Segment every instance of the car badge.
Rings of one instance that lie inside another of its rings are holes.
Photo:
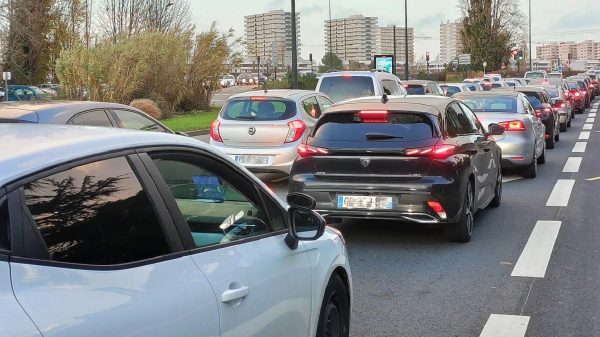
[[[367,167],[370,165],[370,161],[372,161],[368,158],[361,158],[360,161],[361,165],[366,168]]]
[[[256,128],[254,126],[250,126],[248,130],[248,134],[250,135],[254,135],[256,132]]]

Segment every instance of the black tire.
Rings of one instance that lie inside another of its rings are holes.
[[[544,147],[542,154],[537,159],[537,163],[540,164],[545,164],[546,160],[546,148]]]
[[[489,206],[495,208],[499,207],[501,205],[502,195],[502,183],[503,185],[502,178],[502,172],[501,167],[498,172],[496,186],[495,185],[494,195],[494,199],[490,202]]]
[[[317,330],[316,337],[349,337],[350,313],[350,305],[348,297],[348,291],[344,283],[338,274],[333,274],[326,288],[321,308]]]
[[[465,198],[459,221],[456,223],[449,223],[445,228],[445,236],[448,241],[453,242],[468,242],[471,240],[474,223],[474,196],[471,182],[469,179],[465,193]]]
[[[554,140],[557,142],[561,141],[560,140],[560,134],[558,133],[556,133],[554,137]]]
[[[567,123],[567,127],[569,127],[569,129],[572,125],[573,114],[570,119],[569,119]]]
[[[537,164],[538,162],[534,154],[534,157],[531,163],[521,171],[521,175],[525,178],[535,178],[537,175]]]
[[[564,122],[566,123],[561,123],[560,126],[560,132],[566,132],[569,124],[571,122]]]
[[[554,138],[553,136],[547,139],[546,140],[546,148],[549,149],[554,149],[555,145],[555,136]]]

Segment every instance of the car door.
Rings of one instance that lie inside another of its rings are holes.
[[[460,148],[460,152],[470,155],[471,161],[472,171],[475,177],[474,185],[474,197],[477,205],[481,204],[492,191],[489,191],[488,181],[489,179],[487,155],[480,141],[476,126],[467,116],[459,106],[458,103],[454,102],[448,106],[446,113],[447,122],[452,125],[447,129],[452,129],[456,130],[458,142],[457,146]]]
[[[13,256],[10,263],[13,289],[17,300],[45,337],[58,336],[207,336],[219,336],[219,319],[216,299],[208,281],[197,268],[191,257],[181,255],[182,245],[166,208],[137,156],[131,155],[99,159],[55,169],[18,183],[9,195],[10,219]]]
[[[308,253],[302,243],[297,250],[290,250],[284,240],[287,234],[287,215],[281,206],[252,179],[231,164],[204,153],[176,152],[150,153],[151,160],[146,166],[153,166],[155,180],[164,194],[166,200],[171,200],[171,213],[180,219],[182,239],[198,267],[211,283],[218,301],[222,336],[289,337],[308,336],[311,313],[311,271],[309,265]]]
[[[493,140],[492,140],[486,136],[486,130],[485,130],[473,111],[467,107],[464,103],[459,102],[459,105],[462,109],[470,121],[470,125],[475,125],[477,131],[473,134],[476,136],[475,141],[476,145],[483,150],[483,158],[482,162],[483,166],[478,169],[486,172],[486,178],[483,184],[485,187],[484,197],[484,201],[487,200],[486,197],[491,199],[494,195],[494,192],[501,160],[493,150],[494,144]]]

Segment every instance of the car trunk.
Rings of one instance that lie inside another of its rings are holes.
[[[506,122],[513,121],[517,120],[524,121],[525,114],[514,113],[500,112],[476,112],[477,118],[486,129],[489,124],[493,123],[498,124],[502,122]]]
[[[241,146],[254,147],[258,146],[267,147],[276,147],[283,144],[289,132],[289,128],[286,122],[277,122],[227,121],[222,123],[219,130],[224,144],[230,146]]]

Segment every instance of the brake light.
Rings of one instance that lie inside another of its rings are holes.
[[[514,121],[509,121],[501,122],[497,123],[501,126],[504,127],[505,131],[522,131],[526,130],[525,123],[524,125],[523,121],[517,120],[512,120]],[[536,116],[541,118],[541,112],[536,111]],[[539,117],[538,114],[538,112],[539,113]]]
[[[220,134],[220,128],[221,124],[219,120],[217,119],[215,119],[212,123],[210,129],[210,138],[214,141],[219,142],[223,142],[222,138]]]
[[[574,96],[576,97],[580,97],[581,96],[580,92],[575,92]]]
[[[304,144],[301,144],[298,148],[297,152],[301,158],[307,158],[315,156],[323,156],[329,154],[328,150],[324,148],[316,147]]]
[[[592,85],[591,83],[589,86],[590,89],[593,89],[594,87],[593,83]]]
[[[388,115],[389,117],[388,111],[378,111],[372,110],[374,111],[360,111],[359,114],[360,117],[362,122],[367,123],[388,123]]]
[[[266,101],[267,99],[267,97],[265,96],[252,96],[251,95],[250,100],[255,101]]]
[[[295,120],[288,123],[289,130],[286,138],[285,143],[289,143],[294,142],[300,139],[302,136],[306,128],[306,124],[301,120]]]
[[[447,218],[447,215],[445,210],[441,204],[439,202],[435,201],[428,201],[427,203],[428,207],[436,213],[440,218],[445,219]]]
[[[564,107],[566,106],[564,102],[557,102],[557,105],[556,103],[555,108],[560,109],[566,108]]]
[[[342,77],[343,78],[347,79],[352,77],[352,75],[350,74],[343,74]]]
[[[452,145],[437,145],[433,147],[405,149],[404,153],[406,156],[415,157],[431,157],[437,159],[444,159],[456,153],[456,146]]]

